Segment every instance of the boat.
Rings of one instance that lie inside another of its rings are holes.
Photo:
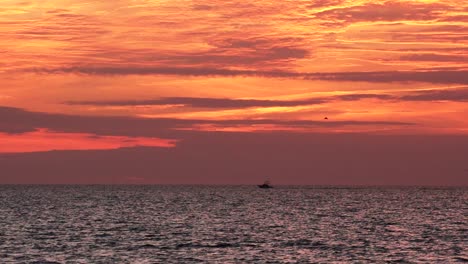
[[[268,180],[266,181],[262,184],[260,185],[256,185],[260,188],[265,189],[273,188],[270,184]]]

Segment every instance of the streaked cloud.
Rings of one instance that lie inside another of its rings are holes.
[[[445,62],[464,62],[468,61],[468,56],[460,55],[456,54],[452,55],[427,53],[423,53],[421,54],[412,54],[404,55],[400,57],[401,60],[416,61],[426,61]]]
[[[452,9],[456,9],[451,6],[446,4],[436,2],[432,3],[428,3],[415,1],[388,1],[381,3],[366,3],[343,7],[339,7],[320,12],[315,15],[319,18],[328,21],[327,24],[336,23],[341,23],[345,24],[357,22],[392,21],[423,21],[434,20],[443,17],[446,11]]]
[[[325,102],[325,100],[319,98],[315,99],[301,100],[292,101],[270,100],[246,99],[213,98],[181,97],[170,97],[168,98],[163,98],[151,100],[114,101],[71,101],[65,103],[72,105],[83,105],[106,106],[127,106],[150,105],[181,105],[190,107],[209,108],[239,108],[262,107],[282,107],[304,105],[320,104]]]
[[[418,101],[451,101],[468,102],[468,87],[466,88],[450,89],[438,90],[434,90],[414,91],[400,97],[399,100]]]

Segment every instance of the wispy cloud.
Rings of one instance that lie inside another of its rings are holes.
[[[321,66],[330,66],[335,64],[330,60],[322,60],[323,55],[331,50],[326,47],[348,44],[371,51],[383,42],[398,41],[397,45],[386,45],[385,50],[390,50],[405,43],[422,42],[418,49],[423,50],[427,44],[432,49],[445,46],[461,46],[466,28],[463,18],[467,6],[453,1],[434,2],[418,1],[388,1],[381,3],[366,1],[355,3],[339,0],[324,0],[309,2],[234,1],[220,2],[200,1],[192,5],[185,5],[180,2],[140,0],[131,4],[127,1],[101,2],[97,1],[81,2],[52,0],[44,4],[30,3],[23,5],[14,1],[5,2],[4,11],[18,10],[22,12],[12,12],[0,22],[5,33],[0,40],[0,45],[7,48],[9,54],[8,69],[24,69],[32,66],[71,69],[84,62],[107,69],[130,65],[136,68],[207,68],[245,70],[260,72],[277,69],[293,72],[315,72]],[[358,71],[372,70],[363,61],[372,59],[375,54],[369,52],[360,54]],[[342,49],[337,55],[339,60],[352,58],[355,54]],[[354,27],[365,34],[353,34]],[[28,48],[15,44],[29,42]],[[85,70],[86,66],[80,66],[85,73],[93,70]],[[425,23],[414,24],[409,21],[420,21]],[[387,23],[376,28],[375,23]],[[394,71],[399,67],[386,67]],[[157,74],[166,74],[165,70]]]
[[[447,9],[451,9],[451,6],[439,3],[425,3],[414,1],[399,2],[393,1],[388,1],[380,4],[372,3],[365,3],[361,5],[357,5],[344,7],[339,7],[320,12],[315,15],[319,18],[328,21],[329,25],[331,20],[335,23],[340,23],[347,24],[356,22],[383,21],[423,21],[432,20],[443,17]]]

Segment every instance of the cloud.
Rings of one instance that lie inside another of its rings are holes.
[[[354,94],[349,94],[336,96],[333,98],[336,98],[345,101],[353,101],[365,99],[375,99],[386,100],[395,99],[395,96],[387,94],[361,94],[358,93]]]
[[[214,9],[215,7],[211,5],[199,4],[194,4],[193,6],[192,4],[192,9],[198,11],[208,11]]]
[[[297,100],[268,100],[246,99],[213,98],[191,97],[170,97],[148,100],[140,100],[90,101],[69,101],[64,104],[73,105],[111,106],[153,106],[180,105],[186,107],[217,109],[237,109],[259,107],[289,107],[309,105],[313,105],[329,103],[333,101],[356,101],[366,99],[372,99],[396,101],[441,101],[439,100],[464,102],[468,99],[468,88],[462,87],[461,88],[441,89],[399,92],[374,94],[375,93],[355,93],[332,96],[327,96]]]
[[[341,100],[348,100],[373,99],[399,101],[445,101],[464,102],[468,102],[468,87],[457,87],[459,88],[441,89],[433,89],[414,91],[397,92],[390,94],[352,94],[335,96]]]
[[[108,29],[103,28],[100,20],[94,16],[82,14],[76,14],[70,13],[66,10],[59,9],[57,10],[50,10],[44,15],[44,19],[22,28],[16,32],[16,36],[21,39],[36,40],[47,40],[64,41],[72,43],[86,43],[106,34],[111,33]]]
[[[400,47],[415,47],[419,51],[429,48],[463,46],[463,30],[467,28],[458,23],[437,22],[452,15],[459,14],[464,8],[449,2],[388,1],[378,4],[367,1],[355,3],[339,0],[318,0],[297,2],[283,1],[276,2],[266,1],[227,1],[214,5],[209,0],[187,5],[177,1],[143,1],[129,5],[127,1],[115,1],[111,4],[100,1],[92,1],[85,5],[79,3],[32,5],[24,10],[28,16],[11,17],[0,23],[5,25],[6,33],[2,43],[8,48],[2,69],[16,71],[34,67],[38,72],[63,73],[69,72],[98,75],[126,75],[130,74],[192,76],[255,76],[333,80],[349,79],[349,76],[332,74],[319,75],[312,72],[322,69],[338,69],[368,71],[374,69],[410,69],[408,61],[422,61],[422,57],[406,57],[404,62],[393,60],[390,66],[386,55]],[[356,52],[342,49],[333,55],[333,60],[327,59],[332,47],[340,46],[351,45],[366,52]],[[331,30],[323,26],[324,21],[332,27],[355,24],[343,30]],[[18,8],[18,3],[6,3],[6,10]],[[430,20],[434,23],[408,23],[409,20]],[[28,49],[22,48],[25,41],[32,44]],[[379,25],[359,22],[382,21]],[[380,67],[369,66],[369,60]],[[311,73],[303,73],[304,69],[310,69]],[[422,63],[416,63],[412,66],[420,67]],[[396,45],[384,45],[390,41]],[[386,52],[374,53],[378,49]],[[422,43],[416,46],[413,42]]]
[[[468,102],[468,87],[464,88],[448,89],[426,90],[410,92],[398,98],[401,100],[412,101],[449,101],[464,102]]]
[[[93,75],[160,75],[199,76],[252,76],[282,78],[301,78],[313,80],[342,81],[377,82],[415,82],[438,83],[468,84],[468,70],[445,70],[423,71],[390,71],[368,72],[319,72],[313,73],[276,70],[265,71],[245,70],[239,70],[219,68],[195,68],[187,67],[183,68],[175,67],[124,67],[76,66],[74,67],[50,68],[34,68],[27,70],[31,72],[52,74],[69,73]]]
[[[462,22],[467,23],[468,21],[468,15],[451,15],[453,16],[448,16],[440,19],[440,21],[449,22]]]
[[[315,14],[317,18],[327,21],[327,25],[334,23],[340,23],[347,24],[356,22],[375,21],[406,21],[411,20],[422,21],[433,20],[442,16],[450,6],[442,4],[436,3],[400,2],[388,1],[381,4],[369,3],[347,7],[339,7],[320,12]]]
[[[83,105],[106,106],[127,106],[150,105],[182,105],[190,107],[203,108],[239,108],[262,107],[283,107],[319,104],[326,102],[319,98],[313,99],[289,101],[281,100],[267,100],[245,99],[214,98],[181,97],[169,97],[167,98],[163,98],[151,100],[137,100],[115,101],[74,101],[66,102],[66,104],[73,105]]]
[[[342,2],[343,4],[344,0],[315,0],[310,2],[312,3],[310,4],[309,4],[305,7],[308,9],[321,8],[333,6],[339,6]]]
[[[352,72],[332,73],[316,74],[319,76],[313,76],[317,79],[340,81],[350,81],[373,82],[416,82],[441,83],[468,84],[468,71],[464,70],[456,71],[444,71],[404,71],[382,72]]]
[[[464,62],[468,61],[468,57],[467,56],[455,55],[432,54],[410,54],[408,55],[400,56],[399,60],[414,61],[425,61],[444,62]]]
[[[268,128],[263,130],[277,130],[283,128],[286,130],[293,129],[312,129],[326,128],[330,129],[337,128],[343,128],[349,126],[369,127],[382,126],[410,126],[414,123],[387,121],[360,121],[352,120],[336,121],[330,120],[326,121],[320,120],[286,120],[264,119],[215,120],[178,119],[164,118],[108,117],[110,116],[80,116],[31,112],[14,108],[0,107],[0,131],[8,133],[22,133],[34,131],[39,128],[44,128],[53,131],[71,133],[87,133],[99,135],[114,136],[170,138],[180,139],[189,134],[203,132],[195,130],[206,130],[207,127],[211,126],[217,130],[220,128],[233,128],[259,126]],[[204,129],[196,129],[200,127]]]
[[[305,58],[310,55],[310,50],[301,46],[303,42],[302,38],[257,37],[250,37],[246,36],[242,38],[231,38],[221,37],[213,39],[208,43],[214,47],[201,52],[185,52],[181,54],[172,54],[163,56],[165,60],[180,65],[203,65],[207,66],[211,65],[217,67],[239,66],[258,67],[281,67],[290,66],[290,61]]]

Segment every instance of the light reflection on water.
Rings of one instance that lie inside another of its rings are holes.
[[[259,189],[253,186],[0,186],[0,263],[43,263],[47,261],[61,263],[186,263],[198,262],[239,263],[302,263],[361,262],[448,263],[468,261],[467,244],[468,188],[314,188],[280,187],[273,189]]]

